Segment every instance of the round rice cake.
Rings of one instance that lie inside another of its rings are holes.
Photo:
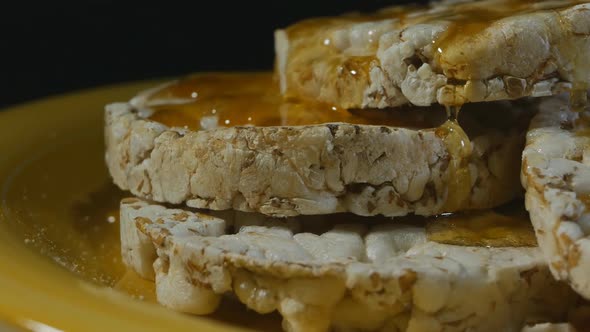
[[[170,308],[188,313],[207,314],[215,310],[223,294],[232,294],[249,308],[260,313],[280,312],[283,317],[283,328],[287,331],[326,331],[331,328],[338,331],[518,331],[527,323],[564,320],[568,309],[576,302],[577,296],[568,286],[554,280],[537,247],[505,248],[455,246],[428,241],[424,227],[414,224],[390,223],[375,225],[357,223],[339,224],[340,216],[330,216],[331,223],[324,228],[316,221],[306,223],[298,218],[276,219],[254,214],[243,214],[233,219],[228,213],[217,212],[217,216],[179,209],[172,209],[132,198],[121,201],[122,245],[126,264],[147,278],[155,278],[158,302]],[[154,271],[146,274],[142,266],[154,266]]]

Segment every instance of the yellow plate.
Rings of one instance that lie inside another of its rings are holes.
[[[256,315],[231,302],[224,303],[216,315],[209,317],[195,317],[172,312],[154,303],[153,284],[142,280],[126,270],[120,261],[117,213],[119,199],[125,195],[112,185],[104,164],[103,131],[103,109],[105,104],[116,101],[126,101],[137,92],[158,83],[151,81],[106,87],[47,99],[18,106],[0,112],[0,322],[0,328],[5,325],[37,331],[65,330],[70,331],[149,331],[153,330],[238,331],[245,327],[258,330],[280,330],[280,318],[276,315]]]

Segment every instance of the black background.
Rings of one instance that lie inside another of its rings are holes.
[[[273,30],[307,17],[333,15],[355,10],[368,11],[405,1],[362,0],[273,1],[269,2],[239,1],[232,2],[215,0],[183,2],[161,1],[156,3],[106,0],[83,0],[76,2],[46,1],[42,2],[20,1],[0,9],[0,70],[2,86],[0,94],[0,107],[53,94],[115,82],[179,75],[195,71],[271,69],[274,57],[273,42]]]

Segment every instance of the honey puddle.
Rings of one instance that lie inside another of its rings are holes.
[[[105,286],[127,294],[139,301],[155,302],[154,283],[140,279],[135,273],[126,269],[121,260],[120,249],[118,211],[120,198],[130,195],[121,191],[111,183],[105,166],[102,140],[101,136],[91,138],[83,137],[70,143],[68,137],[17,167],[1,191],[0,219],[7,221],[2,229],[11,233],[13,238],[19,239],[26,247],[76,275],[81,279],[98,286]],[[207,318],[240,327],[247,327],[261,331],[281,331],[279,314],[260,315],[250,311],[228,300],[222,304],[221,311]]]

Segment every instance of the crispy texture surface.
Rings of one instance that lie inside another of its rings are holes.
[[[435,2],[426,8],[406,7],[393,7],[368,16],[354,15],[306,20],[275,33],[276,69],[279,74],[283,93],[290,97],[320,100],[345,108],[384,108],[410,103],[421,106],[437,103],[448,105],[459,105],[469,102],[515,99],[525,96],[548,96],[573,88],[585,90],[589,82],[590,64],[585,57],[590,51],[590,4],[579,4],[583,1],[527,1],[486,0],[482,1],[449,1]]]
[[[450,183],[456,180],[455,169],[448,165],[459,158],[457,154],[451,154],[442,137],[433,129],[421,130],[373,125],[359,125],[336,123],[302,126],[253,127],[234,127],[195,131],[179,128],[171,128],[142,116],[131,104],[120,103],[107,106],[105,117],[106,159],[111,176],[120,188],[131,191],[136,196],[158,201],[216,210],[232,209],[261,212],[268,215],[287,216],[350,212],[361,215],[403,216],[407,214],[432,215],[447,211]],[[489,208],[502,204],[521,194],[522,189],[518,183],[520,152],[524,143],[524,129],[488,129],[486,121],[471,120],[483,130],[471,138],[471,154],[463,160],[466,172],[465,199],[459,209]]]
[[[523,155],[522,182],[526,189],[526,205],[535,228],[539,244],[555,277],[570,283],[574,289],[586,298],[590,298],[590,223],[590,214],[588,208],[590,189],[590,138],[585,113],[576,113],[569,110],[567,98],[556,98],[542,102],[539,114],[532,120],[527,137],[527,143]]]
[[[496,248],[452,246],[427,241],[423,227],[396,223],[369,227],[358,224],[337,224],[338,216],[330,217],[335,223],[326,228],[316,227],[318,222],[306,223],[297,219],[272,219],[258,214],[240,213],[217,213],[216,217],[179,209],[170,209],[137,199],[127,199],[121,203],[121,228],[134,229],[141,237],[122,235],[123,248],[134,248],[136,253],[127,264],[142,274],[141,266],[154,264],[158,302],[176,310],[204,315],[215,310],[222,294],[231,293],[251,309],[261,313],[279,311],[284,319],[283,326],[286,331],[326,331],[330,328],[345,331],[440,331],[482,331],[519,330],[527,322],[560,320],[577,298],[572,290],[553,279],[538,248]],[[138,253],[151,245],[158,259],[143,261],[152,254]],[[219,232],[220,223],[225,223],[224,231]]]

